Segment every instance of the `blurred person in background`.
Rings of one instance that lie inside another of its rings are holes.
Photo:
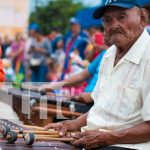
[[[104,38],[103,27],[101,26],[100,28],[96,27],[92,26],[94,27],[91,27],[88,31],[90,35],[90,41],[86,48],[85,53],[86,60],[87,58],[90,62],[98,56],[100,52],[101,52],[106,49],[107,49],[107,46],[105,45]]]
[[[10,106],[10,104],[9,106],[5,100],[7,100],[10,98],[9,94],[7,98],[7,94],[5,92],[1,91],[0,92],[1,97],[0,106],[0,119],[6,119],[11,121],[17,124],[22,124],[22,123],[19,119],[17,115]],[[2,54],[2,50],[0,46],[0,83],[1,81],[0,86],[3,86],[3,82],[5,81],[5,74],[3,62],[1,59]]]
[[[28,28],[28,37],[26,42],[25,53],[25,59],[28,60],[29,60],[29,56],[28,58],[29,54],[30,53],[28,53],[32,45],[32,43],[34,40],[34,34],[35,30],[40,28],[39,24],[35,23],[31,23]]]
[[[21,33],[17,33],[15,37],[15,39],[12,43],[10,47],[10,49],[7,55],[11,60],[12,62],[12,66],[15,72],[16,76],[16,82],[18,79],[20,83],[21,82],[24,81],[25,77],[24,79],[25,75],[24,60],[24,54],[25,46],[25,42],[24,38],[23,38]]]
[[[60,64],[59,66],[58,59],[55,57],[53,57],[49,59],[48,67],[49,67],[48,77],[47,77],[49,82],[55,82],[59,80],[60,80],[61,73],[60,68]]]
[[[150,35],[150,25],[148,24],[147,23],[146,28],[147,30]]]
[[[53,28],[50,33],[49,36],[48,36],[51,42],[53,52],[54,54],[56,50],[62,48],[63,48],[63,36],[59,30],[58,28]]]
[[[66,57],[65,60],[63,72],[62,77],[63,80],[65,77],[65,75],[70,73],[70,69],[72,64],[70,60],[71,58],[71,54],[74,53],[73,55],[80,57],[82,59],[84,59],[85,58],[84,53],[84,51],[86,47],[88,42],[89,42],[89,38],[88,34],[81,29],[81,26],[79,20],[76,18],[74,17],[70,19],[70,31],[65,34],[64,39],[64,48]]]
[[[31,75],[32,73],[30,67],[30,56],[29,51],[31,47],[34,40],[34,34],[35,30],[40,28],[39,24],[37,23],[31,23],[30,25],[29,23],[28,32],[28,36],[26,41],[25,50],[25,54],[24,52],[25,58],[25,68],[26,72],[25,70],[26,74],[25,77],[25,81],[29,82],[30,80],[31,82]]]
[[[5,58],[3,58],[2,61],[4,69],[5,75],[5,82],[14,82],[16,80],[16,76],[15,72],[13,68],[11,59]]]
[[[30,65],[32,73],[31,77],[31,81],[34,82],[46,82],[47,80],[48,67],[47,62],[47,58],[49,58],[51,56],[52,52],[52,47],[50,43],[48,38],[44,37],[41,30],[39,26],[38,26],[29,31],[32,33],[33,40],[30,46],[29,52],[30,58]]]
[[[56,81],[60,80],[61,75],[62,71],[65,58],[64,47],[63,36],[59,30],[58,28],[53,28],[50,33],[49,38],[52,45],[53,53],[51,56],[53,61],[55,62],[51,63],[50,64],[50,72],[49,70],[50,81],[52,81],[52,77],[54,73],[55,74],[55,78],[54,81]]]
[[[6,56],[6,51],[9,46],[10,48],[11,42],[11,41],[7,35],[5,35],[5,37],[1,39],[2,41],[1,42],[2,54],[2,58],[5,58]]]
[[[0,59],[0,82],[4,82],[5,80],[5,75],[3,65],[2,60]],[[1,58],[2,54],[2,50],[0,46],[0,58]]]

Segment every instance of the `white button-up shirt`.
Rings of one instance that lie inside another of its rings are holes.
[[[114,66],[117,48],[115,45],[111,46],[107,51],[104,56],[101,64],[101,68],[99,73],[99,77],[95,88],[92,94],[92,97],[94,101],[94,105],[89,112],[87,119],[87,126],[82,128],[82,131],[87,130],[92,130],[97,129],[109,131],[117,131],[129,128],[139,124],[145,121],[150,121],[150,37],[147,31],[145,29],[142,34],[139,38],[126,54],[118,63],[114,68]],[[116,146],[118,146],[136,149],[143,150],[150,150],[150,142],[145,143],[137,144],[121,144]]]

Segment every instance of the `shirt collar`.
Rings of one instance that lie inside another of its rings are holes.
[[[129,50],[127,53],[122,59],[132,62],[132,63],[139,64],[142,56],[145,50],[146,50],[145,47],[148,43],[149,44],[150,37],[146,29],[144,29],[143,33],[141,35],[131,48]],[[112,57],[116,55],[117,47],[114,45],[112,46],[108,49],[109,51],[110,52],[106,54],[105,57]]]
[[[105,57],[107,58],[112,57],[116,55],[117,47],[114,45],[112,45],[112,46],[108,48],[104,56]]]

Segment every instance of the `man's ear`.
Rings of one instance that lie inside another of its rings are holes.
[[[148,13],[146,9],[144,8],[143,8],[141,9],[140,10],[141,22],[145,24],[144,25],[148,23]]]

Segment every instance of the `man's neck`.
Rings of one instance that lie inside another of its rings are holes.
[[[117,47],[117,52],[115,60],[115,62],[114,66],[119,62],[122,57],[126,54],[135,43],[141,35],[143,33],[144,29],[140,31],[138,35],[137,33],[137,35],[134,39],[134,40],[129,43],[127,43],[129,44],[123,47]]]
[[[134,45],[141,35],[143,33],[144,29],[140,31],[137,35],[138,36],[134,36],[136,37],[129,43],[123,47],[118,47],[118,51],[121,53],[125,53],[129,51],[132,46]]]

